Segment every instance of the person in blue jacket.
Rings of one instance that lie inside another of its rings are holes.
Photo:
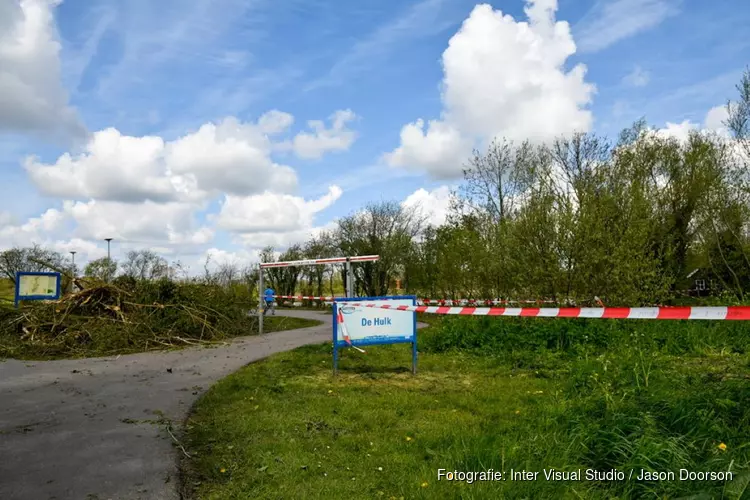
[[[269,286],[264,292],[265,306],[263,314],[265,315],[270,308],[272,315],[275,315],[275,311],[273,307],[274,303],[274,299],[275,291]]]

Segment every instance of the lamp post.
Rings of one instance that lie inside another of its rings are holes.
[[[76,277],[75,257],[76,251],[70,251],[70,253],[72,257],[72,278],[73,278],[70,283],[70,292],[72,293],[74,290],[74,281]]]
[[[108,262],[110,259],[110,242],[111,242],[113,238],[105,238],[105,241],[107,241],[107,254]]]
[[[104,238],[107,243],[107,264],[106,281],[109,282],[110,280],[109,271],[111,268],[111,261],[110,246],[110,242],[111,242],[113,238]]]

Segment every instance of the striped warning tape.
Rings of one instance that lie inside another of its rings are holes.
[[[344,317],[341,309],[339,309],[337,315],[337,320],[338,326],[342,332],[343,337],[345,342],[351,347],[365,354],[364,350],[352,344],[344,319]]]
[[[330,301],[343,297],[336,297],[332,296],[328,297],[322,296],[303,296],[281,295],[273,295],[274,298],[286,299],[307,300],[319,300]]]
[[[478,304],[489,305],[514,304],[554,304],[558,302],[551,300],[504,300],[496,299],[492,300],[488,299],[417,299],[418,305],[438,304],[443,306],[448,305]],[[293,300],[333,301],[344,297],[326,296],[314,296],[292,295],[273,295],[274,298]]]
[[[391,305],[372,303],[349,303],[353,306],[418,312],[425,313],[451,315],[504,316],[533,317],[601,318],[610,319],[649,319],[672,320],[750,320],[750,306],[706,307],[620,307],[580,308],[576,307],[560,308],[514,308],[494,307],[488,308],[466,307],[448,307]]]
[[[558,302],[551,300],[507,300],[493,299],[495,300],[487,299],[418,299],[417,302],[421,305],[433,304],[446,305],[480,304],[485,305],[517,304],[554,304]]]

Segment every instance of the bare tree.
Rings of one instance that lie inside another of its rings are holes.
[[[169,266],[166,260],[151,250],[132,250],[127,253],[126,259],[122,266],[123,275],[142,280],[149,280],[167,277],[169,273]]]
[[[362,211],[341,219],[338,224],[337,239],[339,248],[344,255],[380,255],[380,260],[376,262],[365,262],[354,265],[355,286],[367,295],[374,296],[387,294],[392,277],[397,273],[402,272],[405,260],[409,258],[414,248],[415,238],[421,231],[424,224],[424,218],[415,207],[406,208],[395,202],[382,202],[369,205]]]
[[[58,252],[36,245],[31,247],[21,248],[13,248],[0,252],[0,273],[9,279],[15,284],[16,272],[22,271],[29,272],[37,272],[50,271],[54,269],[69,269],[70,267],[65,258]]]
[[[533,161],[535,149],[530,143],[524,142],[517,148],[513,143],[503,139],[502,141],[493,141],[489,146],[486,152],[474,151],[473,155],[463,172],[465,182],[460,191],[458,201],[473,211],[481,211],[487,213],[496,222],[504,220],[516,210],[518,202],[529,184],[528,167]]]
[[[728,113],[728,118],[726,124],[743,150],[746,156],[745,163],[750,162],[750,67],[744,73],[740,83],[736,86],[740,96],[737,101],[728,101],[726,108]]]

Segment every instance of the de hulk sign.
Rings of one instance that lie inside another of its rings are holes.
[[[389,305],[395,307],[403,305],[416,306],[416,296],[390,296],[386,297],[376,297],[336,299],[333,305],[333,349],[334,374],[338,367],[339,348],[350,347],[364,353],[361,347],[374,345],[387,344],[408,343],[412,345],[412,371],[416,373],[417,342],[416,335],[416,313],[403,311],[362,307],[368,303],[376,302],[381,305]]]

